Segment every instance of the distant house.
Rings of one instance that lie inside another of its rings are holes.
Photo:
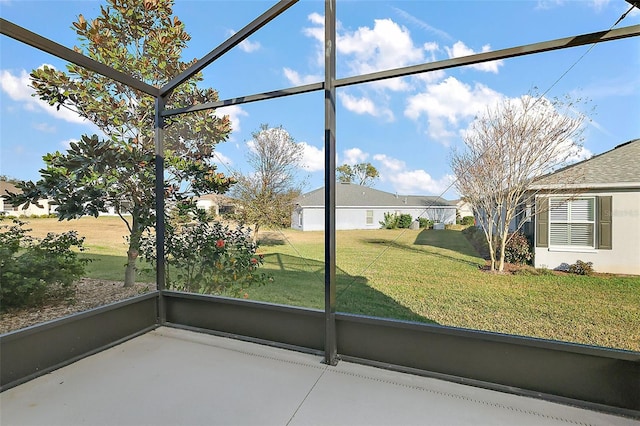
[[[450,201],[450,203],[456,205],[456,206],[461,219],[462,218],[469,216],[474,216],[474,213],[471,204],[463,199],[458,199],[456,200]]]
[[[0,181],[0,211],[9,216],[24,216],[39,215],[37,216],[53,214],[57,206],[50,201],[52,200],[45,199],[38,202],[39,206],[32,203],[25,209],[24,204],[16,206],[8,202],[7,198],[7,192],[14,193],[19,193],[23,192],[13,184],[6,181]]]
[[[379,229],[386,213],[410,214],[414,220],[421,217],[445,224],[455,223],[456,215],[456,206],[437,196],[398,195],[350,183],[338,183],[336,187],[336,229],[340,230],[359,229]],[[307,231],[324,230],[324,203],[325,191],[323,187],[302,195],[296,199],[296,203],[292,215],[292,228]]]
[[[534,235],[535,267],[558,269],[577,261],[592,262],[595,271],[609,273],[640,274],[640,138],[617,146],[611,150],[536,180],[530,190],[536,191],[534,206],[536,213],[529,228]]]
[[[202,209],[215,216],[235,212],[237,207],[232,198],[219,194],[208,194],[195,198],[197,207]]]

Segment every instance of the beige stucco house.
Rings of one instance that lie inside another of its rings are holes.
[[[617,146],[611,150],[536,180],[531,189],[536,192],[535,201],[535,215],[531,228],[534,233],[535,267],[554,269],[561,269],[579,260],[593,263],[594,270],[598,272],[640,275],[640,138]]]
[[[41,216],[55,213],[56,205],[52,203],[52,200],[44,199],[39,201],[38,205],[31,203],[26,209],[24,204],[18,206],[14,206],[6,200],[7,192],[12,193],[19,193],[23,192],[10,182],[4,181],[0,181],[0,212],[2,212],[8,216],[30,216],[34,215]]]

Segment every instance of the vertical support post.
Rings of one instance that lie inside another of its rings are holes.
[[[155,153],[155,207],[156,223],[155,227],[156,233],[156,280],[157,290],[160,292],[158,300],[158,320],[160,324],[166,323],[166,318],[165,305],[163,295],[163,291],[165,287],[165,237],[164,194],[165,190],[164,185],[164,129],[165,121],[161,114],[165,106],[165,99],[159,95],[155,101],[154,131]]]
[[[336,288],[336,234],[335,230],[336,152],[335,86],[336,68],[335,25],[336,19],[335,10],[336,0],[325,0],[325,79],[324,83],[325,105],[325,217],[325,224],[324,228],[325,236],[325,338],[324,346],[325,354],[325,364],[336,365],[338,361],[337,356],[337,345],[335,320]]]

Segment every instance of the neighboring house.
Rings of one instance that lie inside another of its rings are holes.
[[[336,229],[340,230],[359,229],[379,229],[386,213],[410,214],[414,220],[420,217],[446,224],[455,223],[456,215],[456,206],[438,196],[407,196],[394,194],[350,183],[337,183],[336,188]],[[292,228],[305,231],[324,230],[324,203],[325,192],[323,187],[297,197],[292,215]]]
[[[212,215],[217,216],[222,214],[233,213],[236,211],[236,206],[231,198],[225,196],[220,194],[208,194],[195,198],[197,207],[203,209]]]
[[[456,205],[457,209],[458,212],[461,219],[468,216],[474,216],[474,213],[472,207],[470,203],[462,199],[458,199],[450,202],[452,204]]]
[[[55,212],[56,205],[52,204],[51,200],[46,199],[38,201],[39,206],[32,203],[26,209],[22,209],[24,205],[15,206],[9,203],[5,197],[7,196],[7,192],[14,193],[21,193],[21,190],[11,183],[4,181],[0,181],[0,212],[4,212],[7,216],[25,216],[38,215],[38,216],[51,214]]]
[[[640,275],[640,138],[620,145],[609,151],[565,168],[536,180],[530,189],[536,191],[535,202],[535,214],[530,228],[534,235],[535,267],[561,269],[579,260],[593,263],[594,270],[598,272]]]

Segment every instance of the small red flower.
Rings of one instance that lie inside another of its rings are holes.
[[[258,263],[258,260],[255,258],[251,258],[251,263],[255,265],[256,264]]]
[[[225,241],[221,239],[220,239],[216,241],[216,247],[219,248],[223,248],[225,245]]]

